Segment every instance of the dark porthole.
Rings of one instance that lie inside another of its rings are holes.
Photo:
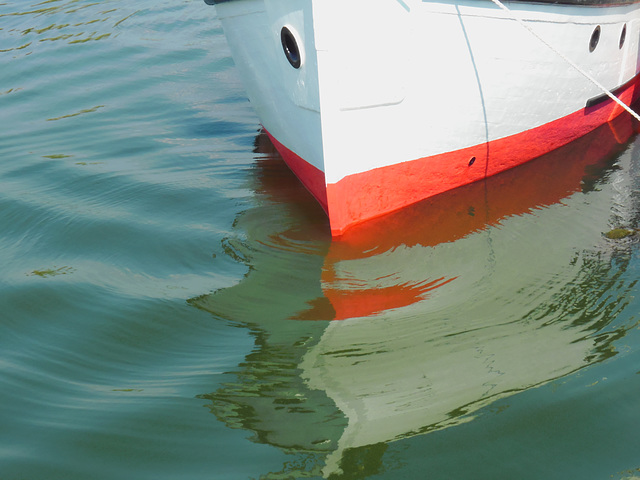
[[[287,27],[283,27],[281,31],[281,41],[284,52],[287,59],[292,66],[297,69],[301,66],[301,53],[296,39],[291,31]]]
[[[619,47],[621,50],[625,42],[626,36],[626,24],[625,24],[622,29],[619,42]]]
[[[599,42],[601,30],[601,28],[598,24],[594,30],[591,37],[589,45],[589,52],[593,52],[597,46]]]

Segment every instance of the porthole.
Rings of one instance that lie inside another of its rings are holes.
[[[625,42],[626,36],[626,24],[625,24],[622,29],[619,42],[619,47],[621,50]]]
[[[601,30],[601,28],[598,24],[594,30],[591,36],[590,42],[589,45],[589,52],[593,52],[597,46],[599,42]]]
[[[301,52],[296,39],[294,35],[289,28],[288,29],[286,26],[281,29],[281,41],[283,50],[287,59],[292,66],[297,69],[301,66],[302,61]]]

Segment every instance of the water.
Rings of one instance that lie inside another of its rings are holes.
[[[245,98],[214,9],[200,2],[46,0],[0,3],[0,480],[36,479],[437,478],[624,479],[640,477],[640,417],[639,252],[637,235],[611,240],[603,234],[615,228],[640,228],[640,142],[627,118],[528,166],[352,230],[342,242],[330,242],[326,218],[273,152]]]

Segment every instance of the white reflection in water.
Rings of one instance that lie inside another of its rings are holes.
[[[295,226],[306,218],[288,201],[277,201],[279,189],[272,193],[263,185],[256,190],[264,202],[238,219],[236,226],[250,233],[231,250],[250,266],[245,280],[238,285],[192,300],[192,304],[250,328],[256,337],[256,348],[238,370],[238,380],[209,395],[214,413],[229,425],[254,430],[258,440],[294,452],[325,452],[323,476],[337,475],[349,467],[346,452],[471,421],[475,412],[491,402],[566,375],[614,354],[611,341],[629,326],[615,326],[615,318],[626,307],[632,285],[623,276],[636,236],[614,241],[602,235],[613,228],[629,226],[637,218],[632,171],[636,168],[637,152],[619,141],[621,131],[631,138],[631,125],[624,123],[600,129],[569,148],[496,178],[458,191],[352,231],[340,241],[331,243],[314,229]],[[269,223],[279,213],[283,225]]]

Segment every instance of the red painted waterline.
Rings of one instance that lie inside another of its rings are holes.
[[[422,200],[477,181],[530,161],[563,146],[585,135],[621,114],[625,110],[609,98],[592,107],[586,108],[541,126],[511,136],[459,150],[395,164],[348,176],[335,183],[326,184],[324,173],[310,164],[269,135],[274,145],[293,172],[320,203],[329,216],[332,237],[340,237],[351,226],[397,210]],[[640,75],[636,75],[617,96],[626,104],[633,103],[640,95]]]

